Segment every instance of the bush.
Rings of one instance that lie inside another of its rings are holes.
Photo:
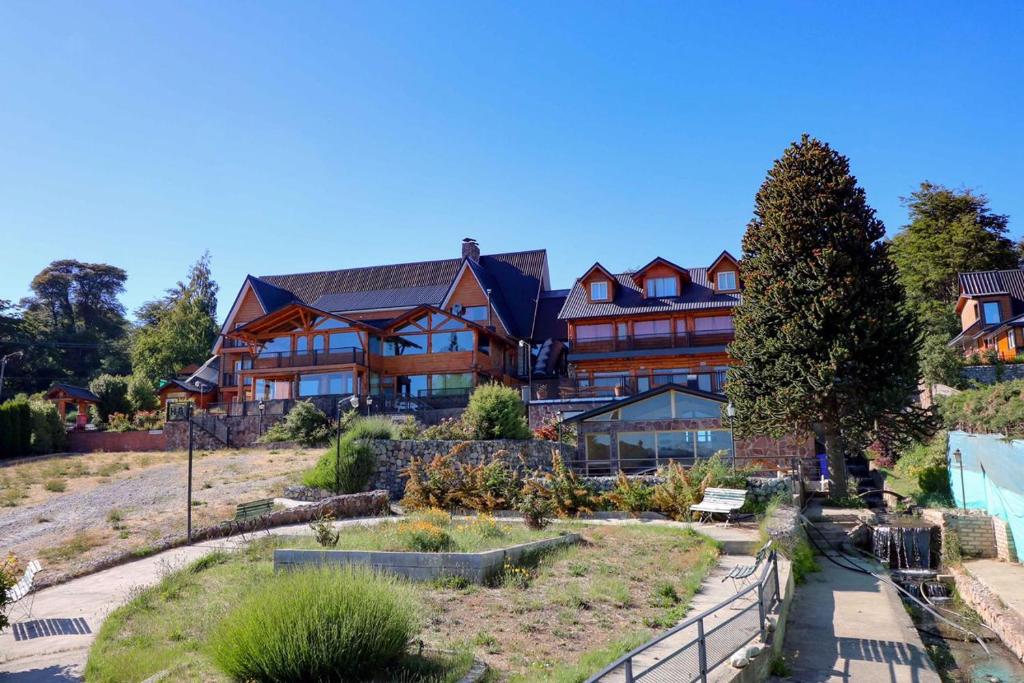
[[[616,510],[633,513],[645,512],[651,510],[651,505],[653,498],[654,488],[640,481],[631,479],[620,471],[617,478],[615,488],[606,495],[606,499],[614,506]]]
[[[543,487],[533,481],[524,491],[516,504],[515,509],[523,515],[525,523],[529,528],[539,530],[549,525],[554,511],[554,506]]]
[[[0,404],[0,457],[13,457],[27,455],[31,452],[32,436],[32,417],[29,401],[22,394],[14,399]]]
[[[933,504],[940,507],[952,505],[952,495],[950,487],[947,457],[948,440],[946,432],[939,432],[928,444],[916,444],[903,453],[892,468],[893,475],[900,480],[916,483],[920,493],[911,492],[917,503],[925,506]]]
[[[339,456],[339,445],[335,444],[321,456],[316,465],[304,475],[303,482],[306,486],[325,489],[340,493],[359,493],[365,489],[376,468],[376,458],[369,443],[365,439],[353,438],[351,434],[347,434],[341,439]]]
[[[102,423],[107,423],[113,413],[123,413],[129,415],[133,413],[132,405],[128,397],[129,378],[125,376],[116,376],[108,374],[104,374],[91,381],[88,388],[99,398],[99,402],[94,406],[98,420]]]
[[[141,376],[135,375],[128,380],[127,391],[127,395],[131,408],[133,412],[146,411],[155,411],[159,406],[159,401],[154,386],[145,378]]]
[[[452,418],[443,418],[438,424],[427,427],[419,434],[418,438],[425,440],[467,440],[473,438],[467,426],[461,420]]]
[[[131,418],[127,414],[116,412],[110,415],[107,424],[107,428],[109,431],[122,432],[132,431],[133,427]]]
[[[501,439],[532,439],[532,433],[528,426],[520,396],[515,388],[495,383],[477,386],[470,397],[468,406],[463,416],[463,421],[474,439],[480,440]]]
[[[381,416],[355,418],[348,427],[345,436],[356,439],[393,440],[399,438],[399,428],[390,418]]]
[[[588,514],[600,509],[605,505],[602,496],[598,493],[590,482],[578,476],[562,459],[560,452],[556,451],[552,457],[552,471],[544,475],[543,485],[552,503],[554,512],[561,517],[569,517],[581,514]]]
[[[57,452],[64,450],[67,440],[67,433],[55,405],[51,402],[41,398],[34,398],[29,401],[31,420],[31,449],[33,453],[42,454]]]
[[[274,574],[254,590],[226,617],[213,634],[211,649],[215,663],[231,678],[247,681],[288,681],[367,680],[402,656],[408,642],[416,632],[418,607],[412,592],[405,584],[363,568],[346,567],[341,569],[305,569]]]
[[[454,541],[447,531],[436,524],[423,520],[409,520],[398,523],[396,534],[402,545],[412,551],[427,552],[441,552],[449,550],[454,546]]]
[[[9,601],[7,591],[15,585],[20,578],[18,571],[17,561],[13,554],[9,554],[0,564],[0,633],[9,623],[6,607]]]
[[[1007,436],[1018,438],[1024,436],[1024,380],[1013,380],[972,390],[967,390],[938,400],[939,412],[947,429],[960,429],[981,433],[1001,433]]]
[[[292,408],[284,419],[272,425],[260,439],[261,442],[269,443],[287,441],[293,441],[305,446],[316,446],[326,444],[331,435],[331,425],[326,415],[310,401],[299,401]]]
[[[513,508],[523,484],[522,472],[526,468],[520,463],[519,468],[512,463],[509,453],[503,450],[496,452],[490,462],[472,465],[459,462],[458,457],[468,444],[456,444],[449,453],[434,458],[428,462],[415,458],[403,472],[408,478],[402,503],[405,508],[412,510],[435,508],[446,510],[469,509],[485,512]]]

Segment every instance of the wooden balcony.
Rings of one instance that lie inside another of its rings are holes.
[[[627,397],[656,387],[671,383],[692,389],[719,394],[723,393],[726,375],[726,371],[712,371],[681,374],[655,374],[652,379],[625,376],[617,377],[604,377],[589,381],[567,378],[547,380],[534,380],[532,384],[532,400]]]
[[[365,354],[363,350],[355,347],[293,353],[289,352],[276,352],[264,353],[253,359],[251,370],[257,370],[318,367],[323,366],[354,365],[365,365]]]
[[[654,350],[726,345],[735,339],[733,329],[722,329],[652,335],[635,335],[624,337],[594,338],[572,342],[572,353],[606,353],[622,351]]]

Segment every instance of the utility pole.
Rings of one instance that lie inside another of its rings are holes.
[[[193,419],[192,415],[193,409],[192,404],[188,402],[186,411],[188,422],[188,470],[187,493],[187,543],[191,545],[192,539],[192,491],[193,469]]]
[[[23,351],[19,350],[3,356],[0,360],[0,397],[2,397],[5,370],[7,362],[11,358],[19,357],[23,355]]]

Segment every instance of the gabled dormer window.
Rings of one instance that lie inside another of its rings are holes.
[[[590,282],[590,297],[592,301],[606,301],[609,299],[608,290],[608,282],[603,280],[599,281]]]
[[[735,271],[722,271],[717,274],[717,290],[722,291],[731,291],[737,289],[737,275]]]
[[[646,291],[648,297],[666,297],[678,295],[678,279],[674,277],[653,277],[646,279]]]

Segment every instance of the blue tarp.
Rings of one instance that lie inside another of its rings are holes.
[[[1024,552],[1024,440],[1009,439],[997,434],[972,434],[954,431],[949,433],[949,442],[947,455],[951,489],[957,506],[983,510],[1006,521],[1010,527],[1018,553]],[[962,481],[961,468],[957,466],[953,454],[958,448],[962,453]]]

